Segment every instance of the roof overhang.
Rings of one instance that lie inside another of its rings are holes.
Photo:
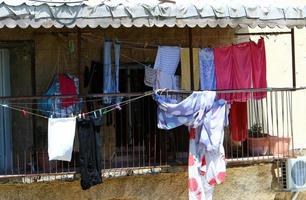
[[[13,28],[17,26],[23,28],[31,27],[36,28],[42,27],[47,28],[55,27],[58,28],[66,27],[71,28],[77,27],[81,28],[88,27],[94,28],[99,27],[136,27],[175,27],[218,27],[257,27],[287,27],[289,28],[296,27],[300,28],[306,26],[306,5],[278,0],[179,0],[173,1],[169,0],[165,1],[157,0],[86,0],[85,1],[75,0],[0,0],[0,28],[5,27]]]

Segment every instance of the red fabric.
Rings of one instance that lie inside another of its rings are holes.
[[[252,64],[251,47],[249,42],[245,42],[247,43],[243,43],[236,45],[232,46],[233,52],[232,50],[234,63],[233,67],[232,65],[234,74],[233,79],[233,84],[232,88],[235,89],[246,89],[251,88],[252,77],[251,76]],[[237,93],[233,93],[233,100],[238,101],[245,101],[250,98],[249,97],[249,93],[247,92],[243,92]]]
[[[248,132],[247,125],[247,102],[235,102],[231,104],[231,107],[229,115],[229,126],[232,140],[237,141],[244,141],[247,137],[247,130]]]
[[[59,75],[59,77],[60,91],[61,95],[75,95],[77,94],[77,90],[74,81],[65,75]],[[63,108],[68,107],[72,105],[76,102],[76,99],[74,98],[65,98],[61,100],[61,105]]]
[[[266,58],[265,47],[265,43],[263,38],[260,38],[257,44],[254,42],[251,43],[252,63],[253,61],[252,68],[253,88],[267,88],[266,71]],[[264,92],[254,92],[254,99],[259,99],[264,98],[268,95],[266,91]]]
[[[233,88],[233,82],[232,78],[234,73],[233,72],[233,65],[234,65],[232,57],[232,48],[230,47],[225,47],[223,48],[214,48],[214,58],[216,77],[216,86],[218,90],[234,89]],[[232,99],[232,94],[228,93],[219,93],[218,96],[220,98],[229,101]]]
[[[247,42],[239,44],[221,48],[214,48],[214,59],[216,75],[216,86],[218,90],[235,89],[241,89],[256,88],[267,88],[266,75],[266,62],[264,40],[260,39],[258,43],[252,42]],[[239,102],[247,101],[250,96],[250,92],[242,92],[238,93],[221,93],[217,96],[230,102],[236,101]],[[254,98],[256,99],[265,97],[264,93],[258,92]]]

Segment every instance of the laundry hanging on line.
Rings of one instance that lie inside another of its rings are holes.
[[[176,89],[176,90],[180,88],[180,77],[176,75],[175,74],[176,71],[180,60],[180,48],[175,46],[159,46],[158,49],[154,65],[154,70],[156,70],[156,74],[155,73],[151,73],[152,76],[156,76],[156,80],[155,86],[154,89],[166,88],[169,89]],[[154,77],[149,78],[154,80]]]
[[[73,146],[74,139],[75,135],[76,121],[76,117],[72,117],[68,118],[49,118],[48,121],[48,150],[49,160],[59,160],[66,161],[70,162],[71,161]]]
[[[262,38],[258,40],[258,45],[254,42],[246,42],[226,47],[218,48],[214,48],[214,56],[216,76],[216,86],[218,90],[237,89],[262,88],[267,88],[266,73],[266,61],[264,39]],[[250,92],[240,92],[238,93],[222,93],[218,95],[220,99],[221,98],[226,100],[230,102],[237,101],[241,102],[246,101],[251,97]],[[252,97],[257,99],[266,97],[266,92],[258,92]]]
[[[57,97],[59,98],[51,98],[39,100],[38,105],[38,109],[41,110],[43,115],[47,117],[59,118],[68,117],[72,115],[75,115],[81,111],[83,105],[81,98],[63,98]],[[47,90],[44,94],[45,96],[60,95],[79,95],[79,80],[75,75],[67,74],[60,74],[54,75],[52,81]],[[62,85],[67,84],[68,85]]]
[[[231,105],[229,116],[229,126],[232,140],[237,142],[244,141],[246,140],[248,132],[247,121],[248,120],[247,115],[247,102],[233,102]]]
[[[216,78],[215,71],[214,54],[213,49],[209,48],[203,48],[205,49],[201,49],[199,53],[199,57],[200,77],[200,89],[203,90],[216,90]]]
[[[119,90],[119,74],[120,54],[120,42],[104,41],[103,65],[104,69],[103,70],[103,93],[120,93]],[[115,98],[111,97],[104,97],[103,100],[105,104],[119,103],[121,101],[122,97],[117,97]],[[112,60],[112,45],[114,49],[114,67],[113,69]]]
[[[224,182],[226,173],[225,162],[225,157],[223,144],[224,132],[224,126],[228,124],[226,102],[223,100],[216,100],[216,92],[208,91],[202,92],[194,92],[187,98],[180,102],[175,99],[171,99],[157,94],[153,96],[158,105],[157,109],[158,123],[158,128],[170,130],[177,127],[183,125],[189,126],[189,132],[190,136],[189,141],[188,177],[189,191],[189,199],[212,199],[213,191],[213,186]]]
[[[101,147],[100,134],[100,126],[103,124],[102,117],[96,118],[91,117],[86,119],[78,119],[77,122],[78,131],[79,147],[79,153],[81,180],[81,186],[83,190],[89,189],[92,186],[102,183],[101,168],[101,158],[100,151]]]

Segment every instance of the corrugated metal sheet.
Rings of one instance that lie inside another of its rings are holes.
[[[304,27],[306,24],[306,5],[300,4],[295,4],[290,1],[272,0],[189,0],[164,1],[158,0],[89,0],[85,1],[73,0],[0,0],[0,27],[6,26],[12,28],[17,26],[24,28],[31,26],[35,28],[42,27],[49,28],[53,26],[58,28],[65,27],[89,27],[94,28],[99,26],[104,28],[111,26],[116,28],[121,26],[128,27],[134,26],[139,27],[145,26],[148,27],[156,26],[160,27],[165,26],[171,27],[175,26],[182,27],[188,26],[193,27],[197,26],[202,27],[214,27],[218,26],[223,27],[228,26],[235,27],[239,26],[244,27],[248,26],[253,27],[257,26],[264,27],[287,27]]]

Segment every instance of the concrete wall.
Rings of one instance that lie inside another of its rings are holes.
[[[168,199],[166,200],[188,199],[187,172],[175,172],[173,173],[162,173],[154,175],[132,176],[106,179],[102,184],[93,187],[88,190],[84,191],[81,188],[78,180],[67,182],[53,182],[26,184],[18,184],[14,183],[0,184],[0,199],[10,200],[13,199],[59,199],[67,200],[74,199],[105,199],[138,200],[161,199],[159,200]],[[228,168],[226,180],[224,184],[216,186],[214,193],[214,200],[274,200],[289,200],[291,194],[281,192],[271,189],[276,182],[272,175],[272,164],[259,165],[240,167]],[[296,199],[301,200],[306,198],[306,194],[302,193]]]

